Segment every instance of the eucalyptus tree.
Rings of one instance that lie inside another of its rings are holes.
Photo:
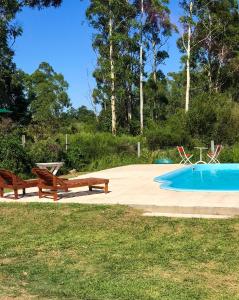
[[[173,30],[175,30],[175,25],[172,24],[170,20],[170,11],[168,5],[169,0],[152,0],[147,2],[147,18],[145,27],[144,31],[145,37],[148,42],[148,63],[152,65],[152,73],[149,77],[147,83],[147,93],[146,102],[149,102],[147,106],[150,108],[151,113],[151,117],[154,121],[160,119],[164,114],[164,108],[167,100],[163,92],[166,90],[165,79],[164,75],[160,69],[160,65],[164,63],[165,59],[169,57],[169,56],[164,46],[166,45],[168,40],[171,35]]]
[[[139,82],[140,90],[140,130],[142,135],[144,127],[144,93],[143,89],[144,75],[145,74],[144,67],[147,60],[147,55],[150,48],[152,49],[153,55],[153,76],[156,87],[157,79],[157,69],[159,64],[163,62],[167,55],[166,51],[160,51],[160,48],[164,45],[165,41],[165,37],[171,36],[172,25],[169,17],[170,11],[168,7],[168,0],[136,0],[133,4],[137,7],[139,16],[138,20],[139,24],[140,50],[140,59],[139,63],[140,67],[140,84]]]
[[[233,0],[208,1],[204,0],[183,0],[180,3],[184,10],[184,16],[181,17],[184,33],[178,43],[181,50],[186,53],[186,90],[185,109],[187,112],[189,108],[191,85],[191,75],[192,69],[203,75],[205,84],[201,86],[202,92],[206,84],[206,89],[209,93],[222,92],[234,85],[234,92],[236,99],[239,96],[235,88],[235,79],[238,75],[238,67],[239,27],[238,4]],[[200,82],[195,82],[195,88]]]
[[[111,112],[111,126],[112,134],[116,135],[117,129],[117,110],[119,109],[120,95],[122,89],[121,80],[124,76],[124,72],[127,68],[124,58],[122,55],[125,51],[134,11],[132,5],[126,0],[122,1],[118,0],[109,0],[103,2],[99,0],[91,0],[90,4],[87,10],[86,15],[90,23],[96,31],[93,42],[93,47],[98,54],[97,61],[97,65],[93,75],[95,77],[97,86],[93,93],[94,100],[102,104],[102,106],[105,110],[110,104]]]
[[[152,53],[152,67],[153,79],[156,84],[157,80],[157,74],[158,66],[163,63],[164,59],[168,57],[168,53],[161,48],[166,44],[168,39],[171,35],[173,30],[175,29],[175,25],[172,24],[170,20],[170,11],[168,6],[169,0],[148,0],[146,4],[147,8],[147,17],[145,26],[144,30],[146,37],[149,42],[150,50]]]
[[[188,112],[189,108],[190,99],[191,77],[191,72],[190,74],[191,68],[192,43],[193,31],[194,33],[196,22],[195,24],[193,9],[194,11],[194,0],[181,0],[180,4],[184,11],[184,15],[179,19],[182,24],[184,32],[182,34],[179,44],[181,47],[182,51],[186,52],[186,81],[185,102],[185,112]]]
[[[231,83],[232,79],[238,77],[239,55],[239,22],[238,5],[234,0],[213,1],[197,0],[195,3],[196,8],[195,12],[197,20],[197,26],[195,32],[195,50],[194,48],[195,55],[195,59],[208,78],[208,88],[210,93],[217,92],[222,92],[226,90]]]

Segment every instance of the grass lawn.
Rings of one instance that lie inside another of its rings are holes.
[[[6,204],[0,203],[0,299],[10,299],[14,297],[21,299],[83,299],[96,300],[107,299],[111,300],[116,299],[144,300],[151,299],[239,299],[239,219],[225,220],[211,220],[152,218],[141,217],[138,211],[122,206],[99,206],[52,204],[24,204],[20,203]]]

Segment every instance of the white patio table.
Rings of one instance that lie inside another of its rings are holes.
[[[52,162],[50,163],[36,163],[37,166],[42,169],[49,169],[50,172],[54,175],[56,175],[60,168],[61,167],[62,167],[64,163],[62,162]]]
[[[202,152],[202,151],[207,149],[209,148],[203,147],[194,147],[195,149],[199,149],[200,153],[200,160],[195,163],[196,164],[200,164],[201,163],[206,164],[205,160],[204,162],[203,159],[202,155],[203,157]]]

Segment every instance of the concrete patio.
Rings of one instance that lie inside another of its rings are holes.
[[[153,181],[153,178],[162,174],[183,167],[179,165],[132,165],[114,168],[92,173],[80,177],[78,178],[91,177],[96,177],[109,178],[110,182],[109,189],[110,191],[107,195],[99,191],[88,192],[87,187],[74,189],[67,193],[63,193],[61,199],[56,203],[108,204],[119,204],[133,206],[144,210],[147,215],[184,216],[205,217],[225,217],[239,215],[239,192],[181,192],[165,190],[160,189],[159,184]],[[0,199],[1,202],[53,202],[53,200],[48,198],[39,199],[37,195],[37,189],[28,189],[26,196],[18,200],[8,199]]]

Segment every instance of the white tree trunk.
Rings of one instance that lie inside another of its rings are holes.
[[[112,17],[110,17],[109,24],[109,34],[110,52],[110,68],[111,86],[111,103],[112,121],[112,134],[115,135],[116,135],[116,108],[115,89],[115,75],[114,66],[113,51],[112,32],[113,26],[113,22]]]
[[[187,52],[186,70],[187,75],[186,92],[185,106],[185,110],[187,113],[189,109],[190,95],[190,83],[191,79],[190,68],[191,48],[191,19],[188,24],[188,35]],[[192,17],[193,2],[191,0],[190,5],[190,20]]]
[[[144,104],[143,87],[143,23],[144,5],[144,0],[141,0],[141,19],[140,38],[140,130],[141,134],[143,134],[144,124],[143,108]]]
[[[128,95],[127,110],[127,114],[128,122],[130,123],[132,120],[132,102],[131,89],[129,85],[128,87]]]
[[[154,37],[152,41],[153,55],[153,78],[155,85],[157,82],[157,56],[156,43],[154,39]]]

